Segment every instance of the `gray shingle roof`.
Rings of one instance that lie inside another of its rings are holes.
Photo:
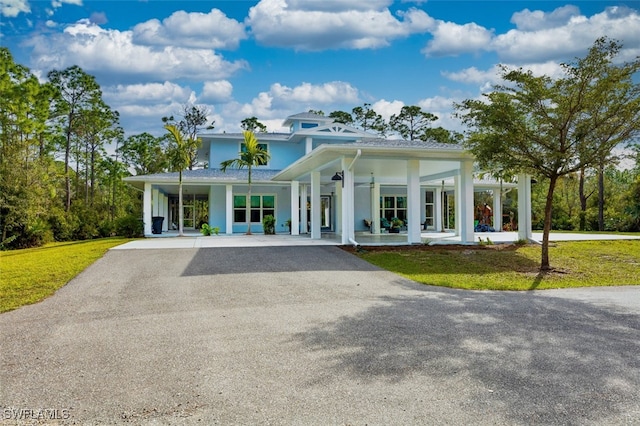
[[[392,140],[381,138],[365,138],[361,140],[354,142],[352,146],[375,147],[384,147],[407,148],[416,148],[439,149],[457,151],[463,151],[464,149],[462,145],[458,144],[447,144],[431,141],[412,140],[414,141],[396,139]]]
[[[183,181],[192,181],[204,180],[209,181],[213,180],[220,181],[227,181],[231,182],[240,181],[246,182],[248,178],[248,169],[241,169],[229,168],[225,173],[219,169],[207,169],[187,170],[183,171]],[[179,172],[171,172],[169,173],[162,173],[140,176],[133,176],[124,180],[136,181],[138,180],[155,181],[177,181],[179,178]],[[252,181],[268,181],[281,170],[252,169]]]

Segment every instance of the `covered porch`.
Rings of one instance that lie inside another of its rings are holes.
[[[273,180],[290,182],[291,188],[291,204],[292,234],[309,231],[311,239],[322,239],[324,213],[322,199],[330,187],[335,217],[333,231],[342,244],[361,244],[358,239],[373,239],[382,243],[423,244],[423,231],[454,229],[454,235],[463,243],[472,243],[475,239],[474,231],[475,207],[474,202],[473,157],[459,146],[428,143],[419,141],[395,141],[369,140],[347,145],[322,145],[275,176]],[[519,239],[531,239],[530,178],[521,175],[518,186],[518,221]],[[382,219],[394,213],[407,224],[404,233],[388,236],[381,225]],[[450,191],[453,195],[454,224],[448,227],[443,194]],[[393,198],[407,204],[400,207],[385,205],[388,197],[393,205]],[[300,207],[301,200],[309,200],[310,210]]]

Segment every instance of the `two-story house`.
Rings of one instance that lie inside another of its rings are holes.
[[[407,243],[420,243],[422,231],[454,229],[463,242],[474,242],[474,191],[499,189],[496,182],[473,182],[474,157],[461,146],[420,141],[385,139],[312,113],[300,113],[287,118],[284,125],[290,129],[289,133],[257,133],[258,141],[271,157],[268,164],[253,168],[251,198],[247,196],[247,169],[220,170],[220,162],[238,157],[244,140],[241,133],[207,133],[199,135],[202,142],[198,155],[207,168],[183,172],[183,197],[184,229],[196,230],[205,222],[226,234],[245,233],[250,220],[252,232],[262,232],[262,219],[266,214],[275,216],[277,233],[308,234],[313,239],[319,239],[325,231],[340,236],[343,244],[355,244],[359,233],[385,233],[387,224],[393,217],[402,220]],[[162,232],[170,232],[178,227],[178,172],[128,177],[126,181],[144,191],[143,203],[145,235],[152,235],[152,217],[163,217]],[[518,184],[520,238],[529,238],[531,231],[530,179],[521,176]],[[493,206],[494,218],[501,218],[501,197],[495,196]],[[502,224],[496,223],[498,231]]]

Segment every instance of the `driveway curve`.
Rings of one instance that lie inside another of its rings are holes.
[[[381,270],[334,246],[298,247],[250,247],[159,250],[112,250],[46,301],[0,315],[0,421],[4,424],[293,424],[316,425],[499,424],[640,424],[640,286],[517,293],[460,291],[420,285]]]

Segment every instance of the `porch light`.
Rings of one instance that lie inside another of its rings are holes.
[[[342,171],[337,171],[331,179],[333,181],[342,181],[342,187],[344,187],[344,182],[343,178],[344,176],[344,172]]]

